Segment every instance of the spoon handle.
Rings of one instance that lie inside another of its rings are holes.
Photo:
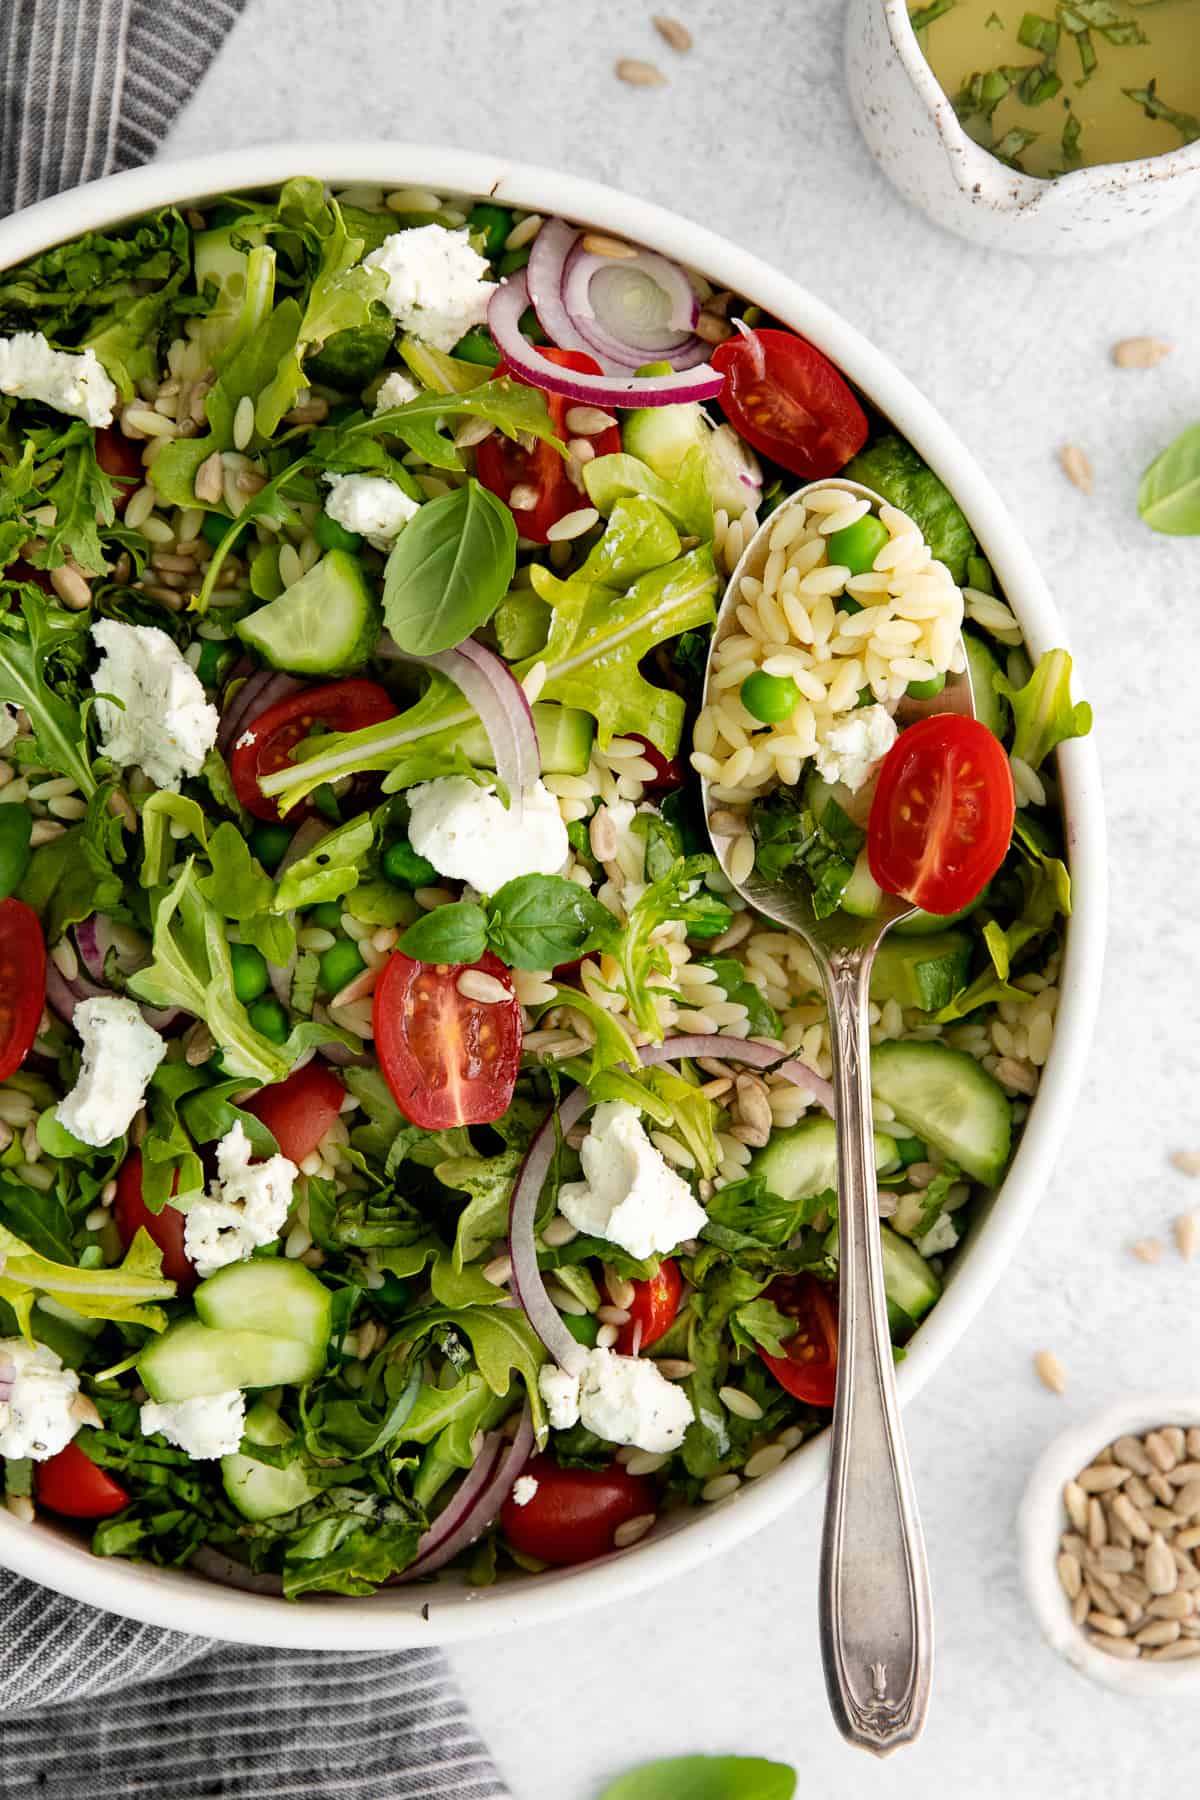
[[[828,952],[825,972],[836,1101],[839,1201],[839,1349],[829,1482],[822,1543],[819,1616],[822,1654],[829,1704],[846,1740],[881,1755],[917,1737],[924,1726],[932,1674],[932,1606],[924,1545],[896,1396],[879,1231],[871,1099],[868,985],[875,944]]]

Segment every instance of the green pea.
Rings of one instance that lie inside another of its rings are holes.
[[[490,335],[484,326],[478,325],[471,328],[454,347],[455,359],[486,367],[497,367],[502,359]]]
[[[201,643],[201,654],[196,669],[197,676],[206,687],[214,688],[220,684],[233,659],[233,652],[228,642],[223,640],[203,639]]]
[[[335,943],[319,957],[319,978],[322,989],[329,994],[336,993],[359,974],[366,966],[355,944],[347,939]]]
[[[31,857],[30,843],[33,819],[27,808],[21,805],[9,804],[0,807],[0,901],[7,899],[16,889],[23,879]]]
[[[323,510],[317,516],[313,526],[313,534],[319,546],[325,550],[339,549],[349,551],[355,551],[361,546],[362,540],[360,535],[346,529]]]
[[[310,909],[307,915],[307,922],[318,927],[340,933],[343,909],[339,902],[325,902],[317,905]]]
[[[502,253],[505,242],[513,227],[512,215],[509,210],[489,202],[480,202],[473,207],[468,216],[468,227],[470,232],[483,237],[482,253],[489,258],[497,257]]]
[[[287,1011],[275,997],[260,999],[250,1007],[248,1016],[251,1024],[262,1036],[277,1044],[282,1044],[288,1039],[290,1027]]]
[[[914,680],[909,682],[906,689],[907,696],[914,699],[923,700],[934,698],[941,693],[945,685],[945,674],[939,672],[927,680]]]
[[[233,523],[232,519],[226,515],[214,512],[206,512],[201,525],[201,536],[214,548],[219,547]],[[240,539],[240,533],[238,538],[233,541],[235,549]]]
[[[837,608],[851,616],[863,610],[861,603],[848,594],[843,594],[837,597]]]
[[[438,873],[430,862],[416,852],[408,841],[401,839],[392,843],[384,853],[381,865],[384,876],[396,886],[412,889],[433,885],[436,881]]]
[[[753,717],[764,723],[778,723],[788,718],[799,702],[800,693],[796,683],[790,676],[775,676],[759,670],[746,677],[740,687],[741,702]]]
[[[590,1314],[577,1315],[563,1314],[563,1321],[571,1335],[580,1343],[588,1347],[595,1347],[599,1330],[598,1321]]]
[[[867,573],[873,568],[875,556],[889,541],[889,531],[875,515],[867,515],[829,537],[826,542],[829,564],[849,567],[853,575]]]
[[[282,823],[257,822],[251,831],[250,844],[253,853],[265,870],[272,874],[276,870],[294,835],[291,827]]]
[[[915,1137],[899,1138],[895,1140],[895,1148],[902,1167],[906,1168],[918,1162],[924,1161],[926,1157],[926,1148],[923,1142]]]
[[[244,944],[231,944],[230,951],[235,996],[245,1005],[259,999],[267,990],[270,985],[266,961],[261,952],[253,946]]]

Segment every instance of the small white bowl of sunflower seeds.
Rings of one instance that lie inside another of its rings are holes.
[[[1104,1684],[1130,1693],[1163,1697],[1200,1691],[1200,1395],[1154,1394],[1129,1398],[1058,1436],[1043,1453],[1028,1482],[1018,1520],[1023,1574],[1027,1594],[1046,1641],[1079,1671]]]

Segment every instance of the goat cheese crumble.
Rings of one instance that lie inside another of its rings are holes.
[[[403,527],[419,509],[419,504],[393,482],[385,477],[356,474],[326,477],[331,485],[324,504],[327,515],[346,530],[366,537],[375,548],[388,549]]]
[[[416,852],[427,859],[443,877],[468,882],[482,894],[492,894],[508,881],[524,874],[555,874],[562,870],[569,852],[569,842],[556,800],[539,779],[525,792],[522,808],[506,809],[492,786],[481,785],[458,774],[418,785],[409,791],[410,816],[409,839]]]
[[[137,1005],[129,998],[113,995],[85,999],[74,1008],[73,1025],[83,1044],[81,1068],[74,1087],[55,1109],[57,1120],[78,1139],[95,1147],[103,1146],[125,1133],[141,1105],[149,1080],[167,1052],[164,1039],[145,1022]]]
[[[0,1457],[18,1460],[25,1458],[43,1460],[60,1452],[73,1439],[79,1424],[72,1410],[79,1391],[79,1377],[73,1369],[64,1368],[58,1354],[40,1342],[30,1345],[20,1338],[0,1339],[0,1374],[12,1382],[6,1398],[0,1398]]]
[[[118,391],[91,347],[80,353],[55,350],[41,332],[22,332],[8,338],[0,337],[0,392],[21,399],[37,400],[68,416],[84,419],[92,428],[111,425]]]
[[[578,1231],[617,1244],[639,1259],[669,1252],[685,1239],[697,1236],[708,1218],[683,1178],[670,1167],[644,1131],[637,1109],[626,1101],[597,1105],[580,1151],[585,1180],[561,1186],[558,1209]]]
[[[202,1280],[226,1265],[248,1258],[253,1250],[276,1241],[292,1203],[293,1187],[298,1171],[296,1165],[280,1153],[258,1163],[251,1163],[252,1147],[240,1119],[220,1141],[217,1148],[218,1179],[206,1194],[187,1207],[185,1229],[185,1250]]]
[[[832,727],[817,748],[814,759],[821,776],[831,784],[841,781],[853,791],[858,791],[865,783],[880,760],[887,754],[899,735],[894,720],[883,706],[877,704],[857,709]]]
[[[533,1499],[538,1489],[538,1482],[535,1476],[521,1475],[514,1484],[511,1496],[514,1504],[519,1507],[524,1507]]]
[[[668,1381],[649,1358],[624,1356],[599,1348],[588,1351],[578,1379],[549,1364],[539,1372],[539,1391],[545,1403],[552,1428],[564,1431],[579,1423],[609,1442],[637,1447],[659,1455],[678,1448],[694,1415],[690,1400],[681,1387]]]
[[[395,371],[388,374],[379,388],[373,410],[375,416],[414,399],[423,391],[412,378],[400,371]]]
[[[470,244],[468,233],[434,223],[388,236],[364,261],[367,267],[380,268],[388,279],[383,301],[404,330],[447,353],[471,327],[484,321],[495,284],[488,279],[489,264]]]
[[[105,618],[94,624],[90,631],[103,657],[92,679],[103,752],[117,767],[137,766],[159,787],[178,792],[183,777],[197,776],[216,741],[219,719],[217,708],[207,702],[203,685],[167,633],[156,627],[136,626]]]
[[[173,1403],[144,1402],[139,1410],[142,1435],[160,1434],[194,1460],[214,1459],[237,1452],[242,1438],[246,1406],[244,1392],[235,1389]]]

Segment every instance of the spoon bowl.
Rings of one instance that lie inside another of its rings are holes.
[[[719,865],[733,888],[752,909],[803,938],[813,955],[823,984],[828,1012],[837,1126],[839,1219],[839,1347],[829,1483],[822,1544],[820,1599],[821,1646],[827,1691],[836,1722],[848,1741],[881,1756],[920,1735],[928,1706],[932,1671],[932,1607],[924,1545],[899,1414],[879,1236],[870,1078],[869,980],[877,947],[892,925],[917,911],[906,899],[884,893],[872,917],[856,917],[839,911],[818,919],[805,887],[732,866],[738,835],[719,829],[730,803],[704,778],[701,787],[705,820]],[[743,577],[761,578],[770,552],[769,541],[782,516],[816,490],[838,488],[878,509],[885,503],[873,491],[851,480],[839,479],[809,484],[772,513],[746,547],[730,579],[712,634],[703,695],[710,698],[718,646],[736,625]],[[974,717],[974,697],[960,639],[960,673],[951,672],[936,699],[899,701],[894,718],[901,728],[933,713],[952,711]]]

